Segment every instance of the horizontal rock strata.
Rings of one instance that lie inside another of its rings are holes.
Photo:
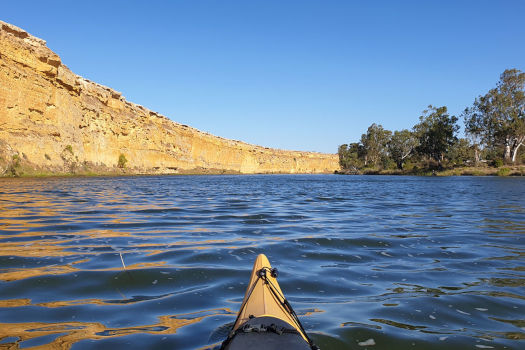
[[[339,168],[336,155],[310,152],[288,151],[267,148],[218,137],[172,121],[164,116],[128,101],[120,93],[76,75],[62,63],[60,57],[48,48],[45,41],[32,36],[22,29],[0,21],[0,173],[16,173],[18,167],[24,166],[40,171],[52,173],[66,173],[86,169],[103,172],[114,169],[123,168],[129,173],[181,173],[199,169],[204,172],[273,173],[313,173],[332,172]]]

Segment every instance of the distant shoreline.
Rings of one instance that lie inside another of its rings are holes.
[[[377,169],[371,168],[348,170],[348,169],[334,172],[339,175],[381,175],[404,176],[438,176],[442,177],[449,176],[498,176],[502,177],[509,176],[525,176],[525,166],[505,166],[501,167],[461,167],[441,170],[423,169],[400,170],[398,169]]]
[[[30,171],[15,175],[1,174],[0,179],[25,178],[65,178],[114,177],[149,176],[179,176],[226,175],[324,175],[359,175],[372,176],[376,175],[387,176],[419,176],[423,177],[434,176],[440,177],[461,176],[479,176],[518,177],[525,176],[525,166],[513,166],[509,167],[491,168],[493,167],[467,167],[439,170],[420,169],[418,170],[378,169],[344,170],[336,171],[332,173],[289,173],[280,172],[268,173],[245,173],[216,169],[200,169],[182,170],[178,172],[167,173],[163,172],[135,172],[130,169],[121,169],[113,171],[98,172],[82,171],[72,173],[62,172],[48,172]]]

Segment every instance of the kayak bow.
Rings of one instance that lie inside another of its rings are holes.
[[[255,260],[249,284],[233,327],[228,337],[222,344],[221,349],[226,350],[249,349],[263,349],[267,350],[276,349],[298,350],[319,349],[309,338],[291,306],[284,296],[276,279],[277,275],[277,270],[271,267],[270,263],[264,254],[260,254]]]

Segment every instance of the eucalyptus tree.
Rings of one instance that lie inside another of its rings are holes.
[[[419,118],[420,122],[414,126],[414,132],[418,139],[419,144],[416,148],[419,154],[432,158],[441,163],[444,159],[445,155],[457,139],[456,135],[459,129],[457,123],[458,117],[448,115],[447,106],[437,107],[429,105]]]
[[[338,152],[339,164],[342,169],[346,169],[347,167],[348,162],[347,161],[348,146],[347,144],[343,144],[338,147]]]
[[[388,150],[387,145],[390,140],[391,135],[392,135],[391,131],[385,129],[380,125],[374,123],[367,129],[367,133],[362,135],[361,139],[361,143],[364,149],[364,165],[376,165],[384,158],[388,156]]]
[[[364,153],[363,146],[359,143],[353,143],[347,144],[340,145],[338,151],[339,159],[339,163],[342,169],[356,169],[361,167],[362,163],[361,159],[364,157]]]
[[[418,140],[414,133],[406,129],[399,131],[395,131],[392,135],[390,140],[388,143],[388,148],[390,156],[396,163],[396,164],[399,169],[403,169],[403,165],[405,161],[414,151],[418,144]]]
[[[467,134],[478,136],[484,144],[491,148],[502,147],[504,151],[503,157],[506,162],[515,162],[519,148],[525,144],[525,95],[524,91],[525,79],[525,73],[517,69],[508,69],[502,73],[496,87],[492,89],[486,94],[475,99],[472,107],[466,108],[463,114]]]

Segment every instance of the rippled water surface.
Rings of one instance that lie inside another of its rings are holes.
[[[279,282],[313,339],[323,349],[525,349],[525,178],[449,178],[274,175],[270,176],[196,176],[97,178],[0,179],[0,348],[111,349],[215,349],[227,334],[245,292],[251,268],[256,255],[263,252],[280,271]]]

